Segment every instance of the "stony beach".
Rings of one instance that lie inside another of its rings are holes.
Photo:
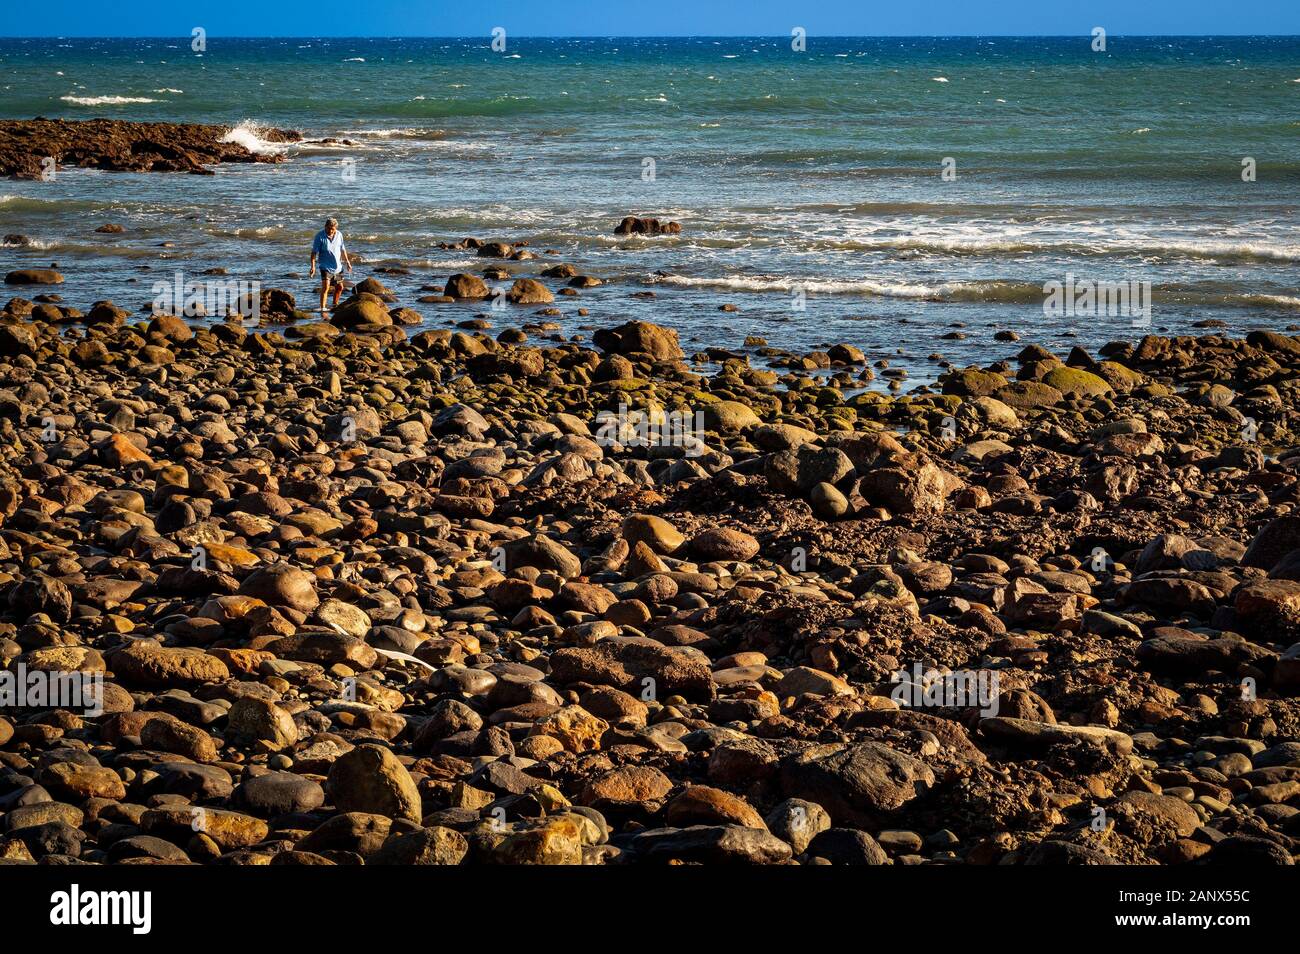
[[[1057,354],[1003,332],[988,366],[950,369],[934,387],[889,394],[863,386],[878,374],[851,343],[803,354],[763,346],[684,353],[673,330],[600,314],[580,340],[555,340],[547,321],[599,281],[568,265],[485,239],[463,242],[484,264],[402,301],[371,274],[327,321],[271,286],[227,315],[190,320],[131,303],[62,301],[55,269],[10,271],[0,334],[0,660],[8,673],[99,675],[102,712],[13,704],[0,709],[0,861],[9,864],[457,865],[509,864],[1292,865],[1300,843],[1300,455],[1295,452],[1300,339],[1283,333],[1143,339]],[[901,693],[900,673],[923,673],[929,688],[980,685],[991,694]],[[654,441],[658,415],[699,423],[691,440]],[[506,308],[491,309],[485,279],[515,278]]]

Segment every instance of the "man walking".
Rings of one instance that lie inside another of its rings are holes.
[[[320,311],[325,314],[327,298],[332,286],[333,290],[333,306],[337,308],[343,289],[343,282],[341,274],[341,263],[351,273],[352,267],[337,220],[331,217],[326,220],[324,228],[315,236],[311,251],[309,277],[314,277],[318,263],[321,271]]]

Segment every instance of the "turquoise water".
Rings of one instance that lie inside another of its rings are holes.
[[[412,272],[384,279],[410,302],[419,286],[485,263],[435,244],[471,236],[516,241],[556,253],[508,267],[530,275],[559,258],[607,281],[578,299],[559,299],[566,335],[589,323],[640,317],[676,326],[695,345],[739,346],[750,333],[793,348],[846,340],[928,378],[936,351],[956,361],[990,360],[994,327],[1058,347],[1139,335],[1128,316],[1048,318],[1041,286],[1051,280],[1150,281],[1153,291],[1152,331],[1186,332],[1209,318],[1234,331],[1300,324],[1300,38],[1111,38],[1103,54],[1078,39],[810,39],[807,53],[792,52],[788,38],[508,40],[505,53],[492,52],[487,39],[210,40],[200,56],[185,37],[172,40],[0,40],[0,115],[223,122],[256,148],[258,125],[292,126],[313,141],[289,149],[281,165],[221,166],[214,177],[62,171],[53,182],[0,182],[0,231],[29,234],[38,247],[0,250],[5,267],[57,261],[69,277],[61,293],[79,307],[106,296],[132,308],[148,302],[147,284],[180,269],[189,275],[214,266],[310,297],[306,246],[325,215],[337,215],[354,253]],[[613,225],[629,212],[681,220],[680,237],[624,240],[612,236]],[[473,306],[421,305],[431,325],[469,317]],[[492,315],[498,326],[524,322],[532,308]],[[93,233],[105,220],[128,226],[120,237]],[[1246,157],[1255,159],[1256,182],[1241,180]],[[945,158],[954,159],[955,179],[942,177]],[[966,339],[940,338],[959,327]]]

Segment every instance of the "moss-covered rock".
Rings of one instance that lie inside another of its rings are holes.
[[[1025,410],[1055,406],[1063,400],[1063,393],[1055,387],[1039,381],[1017,381],[997,390],[993,397],[1016,410]]]
[[[1043,379],[1043,383],[1055,388],[1065,394],[1088,396],[1098,396],[1110,393],[1114,390],[1106,380],[1094,373],[1077,368],[1063,366],[1052,369]]]
[[[1103,361],[1098,364],[1097,375],[1106,381],[1116,392],[1128,392],[1140,386],[1146,382],[1146,376],[1114,361]]]
[[[978,396],[991,394],[1008,384],[1007,379],[1000,373],[974,367],[954,371],[944,377],[942,384],[944,393],[962,396]]]

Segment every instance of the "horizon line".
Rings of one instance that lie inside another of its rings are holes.
[[[1088,32],[1059,34],[982,34],[970,33],[936,34],[837,34],[807,33],[808,39],[912,39],[929,40],[962,39],[1086,39],[1092,35]],[[518,39],[563,40],[696,39],[729,39],[750,40],[789,39],[789,34],[531,34],[509,34]],[[308,40],[341,39],[392,40],[419,39],[472,40],[490,37],[492,33],[450,35],[416,34],[301,35],[295,34],[215,34],[207,32],[209,38],[249,40],[264,39],[295,39]],[[1245,38],[1300,39],[1300,33],[1115,33],[1107,31],[1107,37],[1133,39],[1190,39]],[[115,39],[176,40],[189,38],[192,34],[182,33],[162,35],[129,34],[120,35],[21,35],[0,33],[0,40],[96,40]]]

